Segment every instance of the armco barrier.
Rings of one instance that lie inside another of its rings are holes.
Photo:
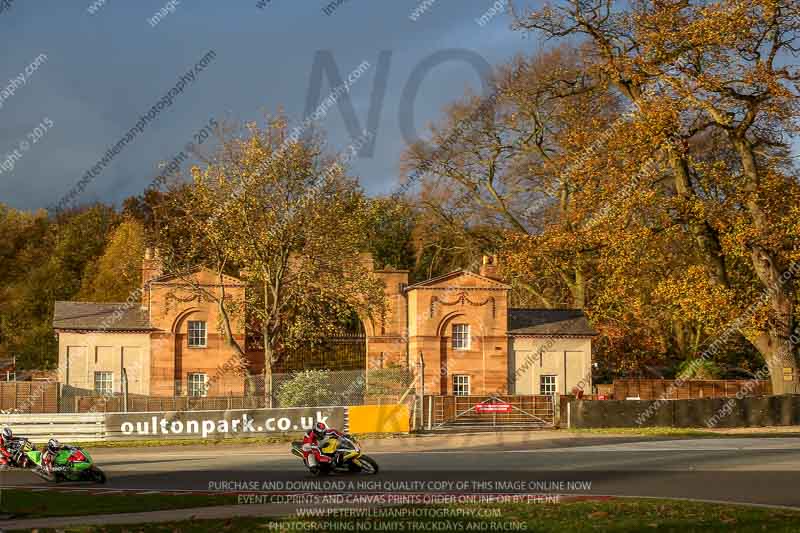
[[[24,436],[36,443],[42,443],[52,438],[56,438],[65,442],[79,442],[102,441],[106,437],[105,418],[104,414],[53,414],[28,414],[0,415],[0,425],[11,427],[15,435]]]
[[[382,405],[352,406],[348,408],[349,422],[349,431],[352,433],[395,433],[402,432],[406,433],[410,431],[410,419],[408,406],[400,404],[393,405]]]
[[[39,444],[56,437],[64,442],[85,442],[109,440],[194,439],[214,439],[243,438],[306,432],[317,422],[323,421],[330,427],[353,433],[409,432],[409,411],[406,405],[383,405],[377,406],[287,408],[202,411],[173,411],[141,413],[43,414],[0,415],[0,426],[10,426],[15,434],[27,437]]]
[[[595,401],[573,400],[569,402],[567,420],[561,421],[572,428],[652,427],[720,427],[718,428],[800,425],[800,395],[781,395],[750,398],[715,398],[680,400],[668,400],[660,402],[653,400],[599,400]]]

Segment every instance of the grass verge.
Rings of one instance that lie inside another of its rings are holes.
[[[524,531],[549,532],[593,531],[614,532],[667,531],[684,532],[800,532],[800,512],[786,510],[682,501],[622,499],[541,504],[494,504],[439,507],[372,508],[370,516],[352,517],[326,517],[304,519],[235,518],[223,520],[192,521],[151,524],[144,526],[114,526],[69,528],[65,531],[86,533],[135,531],[176,532],[293,531]],[[401,516],[402,511],[415,514]]]
[[[779,437],[800,437],[800,432],[794,431],[782,431],[778,428],[764,429],[765,430],[742,428],[734,428],[736,430],[692,428],[657,427],[645,427],[643,428],[593,428],[583,429],[575,428],[566,430],[567,433],[579,435],[609,435],[668,437],[728,438],[733,437],[741,438],[756,437],[760,438]]]
[[[137,494],[133,493],[123,494],[94,494],[48,491],[44,492],[35,492],[27,490],[0,490],[0,514],[13,514],[18,519],[63,516],[81,516],[85,515],[152,511],[236,504],[237,499],[236,495],[199,495],[189,494],[185,495]]]

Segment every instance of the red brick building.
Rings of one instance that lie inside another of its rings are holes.
[[[459,270],[408,286],[408,271],[374,271],[384,281],[391,312],[381,323],[367,325],[367,366],[377,369],[388,364],[417,366],[423,360],[425,393],[449,395],[457,394],[486,395],[494,393],[530,394],[568,393],[579,384],[586,391],[591,391],[591,340],[597,335],[580,309],[517,309],[509,307],[510,286],[499,279],[495,257],[484,257],[479,273]]]
[[[213,298],[203,297],[204,291],[219,297],[224,287],[226,298],[243,304],[245,286],[240,280],[225,275],[221,285],[214,272],[201,269],[180,277],[162,274],[161,262],[148,251],[142,265],[142,287],[138,294],[132,294],[127,302],[98,303],[94,302],[56,302],[53,326],[59,338],[59,372],[61,382],[72,387],[106,393],[121,392],[123,368],[128,380],[128,393],[154,396],[193,395],[243,395],[246,378],[233,372],[219,371],[231,358],[232,351],[219,331],[220,315]],[[242,347],[245,340],[243,320],[239,317],[232,324],[235,337]],[[257,372],[263,370],[263,361],[252,361],[251,370]]]
[[[509,309],[509,286],[499,279],[494,258],[486,257],[479,273],[459,270],[409,286],[408,270],[373,270],[371,256],[363,256],[372,273],[384,282],[388,312],[378,320],[364,320],[366,368],[416,367],[423,360],[425,393],[482,395],[497,392],[524,394],[565,393],[580,383],[586,391],[591,387],[591,338],[596,335],[581,310]],[[219,312],[213,298],[203,298],[196,287],[218,296],[223,291],[233,302],[243,302],[245,286],[238,278],[226,276],[221,283],[213,272],[199,269],[190,275],[196,290],[187,290],[187,279],[162,274],[159,261],[149,253],[143,260],[141,302],[137,296],[123,303],[56,302],[53,326],[59,337],[59,370],[63,384],[106,393],[121,392],[123,370],[127,378],[129,394],[169,396],[176,394],[243,395],[246,377],[218,370],[230,360],[232,352],[219,332]],[[261,352],[248,353],[251,374],[263,373],[264,361]],[[235,338],[244,346],[245,336],[243,320],[235,319],[233,325]]]

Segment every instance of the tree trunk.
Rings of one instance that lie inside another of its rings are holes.
[[[769,376],[772,387],[772,393],[777,395],[784,394],[800,394],[797,377],[798,373],[798,364],[796,355],[793,351],[793,344],[787,340],[779,339],[765,331],[754,343],[767,363],[762,372],[756,373],[761,379]]]
[[[800,386],[798,386],[798,361],[797,352],[793,342],[793,298],[791,277],[781,273],[775,265],[771,254],[759,246],[754,246],[752,252],[752,262],[756,273],[767,291],[767,299],[770,309],[768,330],[762,333],[753,343],[765,359],[773,389],[773,394],[800,393]]]
[[[686,222],[690,233],[704,256],[706,264],[710,267],[711,282],[718,286],[729,287],[729,281],[725,259],[717,231],[705,220],[698,220],[691,217]],[[674,174],[674,182],[676,190],[679,196],[688,202],[696,194],[691,186],[688,164],[685,158],[674,150],[670,148],[668,159]]]
[[[755,243],[750,246],[752,264],[754,271],[765,289],[770,310],[767,330],[757,338],[754,344],[766,361],[773,388],[773,394],[800,393],[798,383],[798,361],[797,352],[792,339],[794,324],[794,264],[785,272],[781,272],[776,255],[759,244]],[[745,205],[760,236],[768,237],[770,229],[767,216],[758,202],[757,197],[760,174],[753,145],[743,134],[734,131],[730,137],[742,164],[742,171],[749,181],[745,189],[750,195]]]
[[[573,304],[575,308],[584,309],[586,304],[586,283],[585,276],[583,271],[582,264],[578,264],[575,268],[574,272],[575,278],[575,282],[572,288],[573,298]]]
[[[274,406],[273,376],[274,350],[272,344],[272,340],[266,327],[263,331],[264,341],[264,358],[265,362],[264,371],[264,387],[266,402],[267,403],[266,407],[271,408]]]
[[[678,352],[682,358],[686,358],[688,356],[689,350],[687,350],[686,333],[684,324],[678,321],[673,319],[671,324],[673,332],[674,339]]]
[[[223,331],[227,345],[233,349],[234,353],[232,357],[235,358],[235,372],[245,374],[248,363],[244,349],[240,346],[233,333],[230,316],[226,306],[226,294],[223,275],[221,271],[217,273],[220,286],[220,296],[217,301],[218,310],[222,319]]]
[[[274,404],[273,377],[274,352],[273,339],[269,329],[268,313],[265,313],[265,322],[262,326],[262,332],[264,347],[264,379],[265,377],[264,388],[267,408],[273,408]],[[269,307],[269,284],[265,281],[263,284],[264,309],[268,311]],[[265,275],[264,280],[270,279]]]

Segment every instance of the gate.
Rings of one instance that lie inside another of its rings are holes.
[[[505,396],[493,395],[489,396],[426,396],[423,403],[424,427],[431,430],[455,429],[482,430],[544,429],[553,428],[555,424],[556,397],[545,395]]]

